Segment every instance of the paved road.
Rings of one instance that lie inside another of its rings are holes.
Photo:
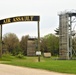
[[[71,75],[69,74],[65,74],[53,72],[48,71],[44,70],[37,69],[27,68],[15,66],[8,65],[2,64],[0,64],[0,75]]]

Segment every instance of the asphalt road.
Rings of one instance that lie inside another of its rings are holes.
[[[8,65],[2,64],[0,64],[0,75],[72,75],[70,74],[64,74],[55,72],[45,71],[47,70],[36,69],[28,68],[15,66]]]

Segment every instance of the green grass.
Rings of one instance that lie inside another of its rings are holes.
[[[7,64],[19,66],[28,67],[34,68],[43,69],[51,71],[59,72],[64,73],[76,74],[76,60],[55,60],[51,58],[45,58],[41,57],[41,61],[39,63],[38,61],[38,57],[25,57],[21,59],[17,58],[18,57],[11,56],[7,57],[3,56],[4,57],[0,58],[0,63],[5,64]]]

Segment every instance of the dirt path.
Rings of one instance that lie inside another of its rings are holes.
[[[0,64],[0,75],[71,75],[69,74],[65,74],[53,72],[48,71],[44,70],[37,69],[27,68],[15,66],[8,65],[2,64]]]

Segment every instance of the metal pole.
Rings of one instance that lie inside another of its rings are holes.
[[[39,20],[38,22],[38,51],[40,51],[40,31],[39,24]],[[40,55],[38,55],[38,62],[40,62]]]
[[[69,54],[71,60],[72,58],[72,24],[71,15],[70,18],[70,51]]]
[[[0,25],[0,57],[2,57],[2,25]]]

